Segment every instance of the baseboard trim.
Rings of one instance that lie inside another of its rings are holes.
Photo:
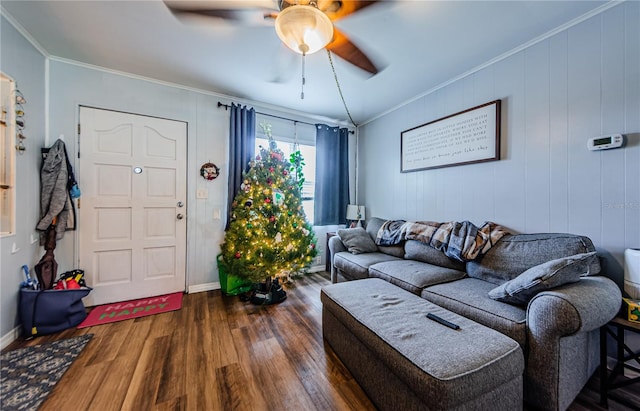
[[[11,330],[0,339],[0,349],[5,349],[7,346],[20,337],[21,333],[21,326],[18,326]]]
[[[213,283],[208,283],[195,285],[191,286],[188,287],[188,292],[189,294],[202,292],[221,289],[221,286],[219,282],[211,282]]]
[[[207,283],[189,286],[187,291],[189,294],[208,291],[221,289],[221,286],[219,282],[213,282],[211,283]],[[323,265],[312,266],[308,271],[308,273],[315,273],[325,271],[325,266]]]

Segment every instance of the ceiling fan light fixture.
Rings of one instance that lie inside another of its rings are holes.
[[[276,18],[275,25],[276,32],[279,38],[292,50],[300,54],[311,54],[325,47],[333,39],[333,24],[327,15],[312,5],[292,5],[281,11]]]

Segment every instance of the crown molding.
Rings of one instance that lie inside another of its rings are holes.
[[[32,37],[28,31],[19,23],[15,19],[0,3],[0,16],[3,16],[23,37],[41,54],[46,58],[51,57],[44,47]]]

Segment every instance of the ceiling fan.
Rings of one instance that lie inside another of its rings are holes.
[[[379,70],[364,52],[359,49],[344,33],[334,26],[333,22],[359,11],[380,1],[378,0],[243,0],[189,1],[163,0],[171,12],[178,17],[189,14],[214,18],[219,18],[250,25],[262,24],[266,21],[275,21],[276,35],[292,50],[303,55],[310,54],[324,48],[357,67],[373,75],[377,74]]]

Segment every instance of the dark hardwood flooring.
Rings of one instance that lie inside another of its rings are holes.
[[[259,307],[240,301],[238,297],[223,296],[219,290],[184,296],[182,310],[78,330],[72,329],[53,335],[40,337],[27,341],[21,339],[11,344],[7,350],[38,344],[88,333],[95,335],[44,403],[40,410],[283,410],[375,410],[373,405],[322,337],[320,291],[321,287],[330,283],[327,272],[309,276],[287,287],[288,299],[279,305]],[[605,409],[599,406],[598,379],[595,375],[569,409],[573,411]],[[640,403],[638,388],[629,387],[618,391],[627,398]],[[632,410],[610,398],[609,410]]]

